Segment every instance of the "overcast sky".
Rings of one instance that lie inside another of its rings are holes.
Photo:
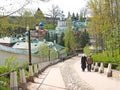
[[[78,12],[79,14],[80,10],[81,9],[86,6],[86,2],[89,0],[51,0],[48,2],[42,2],[39,0],[30,0],[33,2],[31,3],[24,8],[28,8],[33,11],[37,10],[37,8],[39,8],[45,13],[47,13],[49,8],[50,10],[52,7],[52,5],[58,5],[61,10],[63,11],[66,16],[67,16],[67,15],[70,10],[70,13],[74,13],[72,12],[76,13]],[[28,3],[24,0],[0,0],[0,13],[3,14],[6,12],[11,12],[16,10],[21,7],[26,3]],[[1,9],[1,7],[5,7],[5,9]]]

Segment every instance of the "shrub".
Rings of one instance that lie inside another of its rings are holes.
[[[90,50],[88,45],[87,44],[85,48],[84,46],[83,52],[87,55],[89,55],[91,52],[91,50]]]
[[[116,70],[120,70],[120,67],[119,64],[116,68]]]
[[[12,55],[10,58],[6,58],[5,61],[4,65],[8,68],[12,69],[10,70],[15,70],[19,67],[19,63],[16,58]]]

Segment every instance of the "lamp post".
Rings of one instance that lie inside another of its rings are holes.
[[[49,62],[50,60],[50,47],[49,49]]]
[[[57,51],[58,55],[58,60],[59,58],[59,51]]]
[[[28,32],[28,43],[29,55],[29,65],[32,65],[31,60],[31,44],[30,37],[30,33],[29,26],[27,26],[26,29]]]

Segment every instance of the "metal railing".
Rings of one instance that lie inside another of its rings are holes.
[[[8,72],[6,73],[0,74],[0,90],[17,90],[13,88],[24,88],[19,84],[22,84],[23,82],[23,80],[21,80],[24,76],[24,78],[28,79],[25,77],[29,77],[29,72],[30,74],[29,70],[30,72],[29,68],[29,65],[27,65],[27,68],[21,67],[23,68],[18,68],[17,70]],[[33,68],[32,73],[33,71],[33,75],[34,77],[35,73],[40,73],[44,71],[47,67],[60,61],[58,60],[60,59],[55,59],[57,60],[46,61],[48,62],[42,62],[34,64],[32,64],[32,70]],[[21,70],[23,69],[25,72],[24,71],[25,75],[23,76],[23,72]],[[24,84],[25,83],[27,82],[24,82]],[[25,89],[21,89],[23,90]],[[25,73],[26,72],[28,73]]]
[[[39,62],[35,62],[33,63],[32,61],[32,66],[31,70],[32,69],[31,71],[30,69],[28,64],[24,65],[16,70],[7,72],[7,73],[0,74],[0,90],[14,90],[14,88],[25,88],[20,85],[23,83],[27,83],[25,82],[30,80],[26,78],[27,77],[29,78],[30,73],[31,73],[30,71],[34,72],[33,73],[33,77],[37,72],[38,74],[44,71],[48,66],[58,63],[58,62],[62,60],[60,59],[58,59],[57,55],[56,58],[48,57],[50,58],[46,57],[45,56],[45,61],[40,60]],[[72,56],[64,57],[67,59],[74,56],[73,54]],[[24,80],[22,80],[23,78],[24,76]],[[60,56],[58,57],[60,58]],[[24,66],[26,67],[22,67]]]

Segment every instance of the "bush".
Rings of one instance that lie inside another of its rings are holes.
[[[89,55],[91,53],[91,49],[90,51],[88,44],[85,48],[84,46],[83,52],[87,55]]]
[[[15,70],[19,67],[19,63],[15,57],[13,56],[9,57],[11,58],[7,58],[5,59],[5,63],[4,63],[6,67],[12,69],[10,70]]]
[[[24,62],[24,66],[23,66],[25,73],[25,75],[28,75],[29,73],[29,69],[28,65],[29,67],[28,62]]]
[[[0,90],[8,90],[8,87],[7,87],[10,81],[10,76],[8,75],[4,76],[0,76]],[[0,74],[2,74],[6,72],[10,72],[11,70],[12,69],[5,67],[7,66],[0,66]]]
[[[4,74],[3,73],[11,71],[11,68],[9,68],[5,66],[0,66],[0,74]]]
[[[120,71],[120,66],[119,64],[116,68],[116,70]]]
[[[105,51],[101,53],[93,54],[92,57],[94,62],[103,62],[104,63],[104,67],[108,68],[106,67],[108,67],[108,63],[111,63],[112,65],[112,69],[120,69],[120,66],[117,65],[120,64],[120,55],[115,54],[115,56],[113,57],[107,54],[109,53]]]
[[[103,52],[104,53],[100,53],[94,54],[92,55],[94,62],[100,62],[111,63],[115,63],[119,64],[120,62],[120,56],[113,57],[111,56],[107,56],[107,54]]]
[[[19,63],[18,62],[14,56],[9,57],[11,58],[6,58],[5,61],[4,65],[0,66],[0,74],[5,74],[3,73],[9,72],[13,70],[15,70],[19,67]],[[9,90],[10,76],[9,74],[5,76],[0,76],[0,90]]]

